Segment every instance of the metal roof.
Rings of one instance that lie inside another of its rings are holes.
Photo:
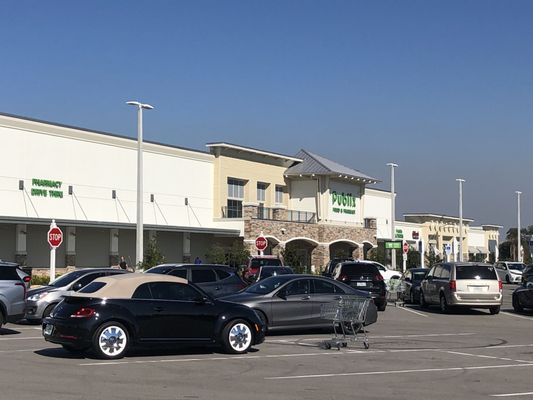
[[[303,159],[303,162],[288,168],[285,172],[285,176],[314,175],[338,176],[340,178],[354,178],[364,182],[368,181],[368,183],[376,183],[380,181],[359,171],[342,165],[335,162],[302,149],[296,156],[297,157]]]

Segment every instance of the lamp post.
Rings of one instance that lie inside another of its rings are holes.
[[[520,197],[522,193],[523,192],[517,191],[514,192],[517,194],[517,261],[522,263],[521,244],[521,214]]]
[[[459,237],[459,262],[463,262],[463,205],[462,190],[463,184],[465,180],[461,178],[456,179],[456,181],[459,182]]]
[[[385,164],[391,168],[391,226],[391,240],[394,241],[396,237],[395,236],[395,178],[394,169],[399,166],[393,162]],[[392,269],[396,270],[396,249],[391,249],[391,264]]]
[[[137,165],[137,200],[136,205],[137,209],[136,232],[136,267],[143,262],[143,148],[142,150],[143,137],[142,109],[152,110],[153,106],[135,101],[128,101],[126,104],[137,107],[138,111],[138,122]]]

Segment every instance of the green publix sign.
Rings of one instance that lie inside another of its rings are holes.
[[[62,182],[53,180],[39,179],[33,178],[32,181],[31,195],[40,197],[63,198],[63,190],[60,190],[62,186]]]
[[[356,202],[356,198],[350,193],[345,194],[344,192],[339,194],[335,191],[333,191],[331,196],[333,209],[332,207],[332,212],[337,213],[355,215]]]

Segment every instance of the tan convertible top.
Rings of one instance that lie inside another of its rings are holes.
[[[76,297],[81,297],[104,298],[108,299],[113,298],[131,298],[136,289],[142,284],[150,282],[172,282],[186,284],[189,282],[185,279],[169,275],[157,274],[132,273],[130,274],[122,274],[99,278],[96,279],[92,282],[101,282],[106,284],[102,288],[92,293],[76,293],[71,296]]]

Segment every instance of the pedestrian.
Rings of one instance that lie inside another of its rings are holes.
[[[197,256],[195,259],[194,263],[197,264],[202,264],[202,259],[201,261],[200,257]]]
[[[124,256],[121,256],[119,264],[119,267],[124,270],[128,270],[128,265],[126,261],[125,260]]]

